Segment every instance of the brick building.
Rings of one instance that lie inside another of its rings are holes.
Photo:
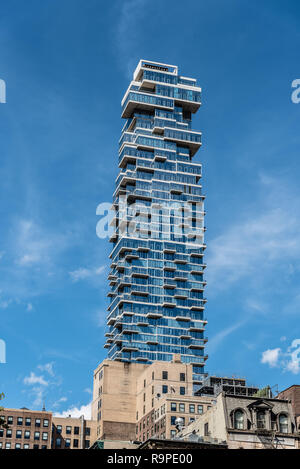
[[[277,397],[280,399],[286,399],[290,401],[294,414],[298,431],[300,430],[300,385],[293,385],[291,386],[285,390],[279,393]]]
[[[52,412],[42,411],[34,411],[24,408],[20,409],[5,409],[1,411],[1,417],[3,417],[9,428],[0,428],[0,449],[51,449]]]
[[[91,420],[87,420],[82,416],[78,418],[74,418],[70,417],[53,417],[52,434],[52,449],[88,449],[92,445],[96,438],[96,422]]]

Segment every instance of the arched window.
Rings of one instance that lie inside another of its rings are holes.
[[[266,428],[265,413],[265,411],[258,411],[257,414],[257,428],[262,429]]]
[[[282,433],[288,433],[288,418],[286,414],[281,414],[279,417],[279,431]]]
[[[236,410],[234,414],[234,428],[239,430],[243,430],[244,428],[244,412],[240,410]]]

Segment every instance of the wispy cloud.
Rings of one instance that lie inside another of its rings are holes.
[[[52,263],[54,252],[60,250],[60,245],[62,248],[65,244],[64,237],[54,233],[46,232],[37,224],[32,220],[20,220],[18,223],[16,237],[16,263],[24,267],[39,263],[44,265]]]
[[[33,385],[38,384],[42,386],[48,386],[49,383],[45,380],[43,376],[38,376],[33,372],[31,372],[29,376],[25,377],[23,381],[25,385]]]
[[[51,285],[64,275],[65,266],[61,263],[67,250],[74,245],[77,241],[73,240],[72,233],[66,230],[63,232],[53,230],[53,227],[49,227],[37,222],[32,218],[26,218],[28,219],[14,220],[11,225],[9,234],[6,239],[1,242],[5,244],[7,251],[5,257],[0,264],[0,287],[2,291],[6,296],[28,304],[30,299],[39,295],[48,290]]]
[[[61,379],[55,375],[54,368],[54,362],[48,362],[50,363],[41,364],[37,365],[37,368],[40,372],[47,373],[48,377],[47,380],[43,374],[38,374],[34,371],[31,371],[29,375],[24,377],[23,382],[24,385],[29,388],[29,394],[33,399],[32,405],[38,407],[46,400],[46,396],[55,389],[58,389],[61,384]]]
[[[219,332],[210,339],[208,345],[207,349],[209,353],[211,353],[215,352],[225,339],[237,330],[246,324],[247,320],[246,319],[238,322],[226,328]]]
[[[73,282],[76,282],[97,276],[101,275],[104,271],[105,270],[105,266],[99,266],[101,267],[93,268],[89,268],[81,267],[73,271],[69,272],[69,274]]]
[[[54,377],[55,373],[53,368],[54,362],[50,362],[43,365],[38,365],[37,367],[39,370],[47,372],[51,377]]]
[[[53,403],[52,407],[55,408],[59,407],[60,405],[68,400],[67,397],[64,396],[62,397]]]
[[[290,187],[282,179],[278,180],[261,174],[259,180],[263,195],[261,199],[256,205],[255,210],[245,207],[240,218],[222,233],[210,241],[207,256],[208,269],[207,274],[208,284],[211,294],[224,290],[242,279],[249,278],[249,288],[254,280],[261,276],[266,281],[268,277],[263,274],[267,271],[272,272],[277,268],[284,263],[288,271],[296,262],[299,269],[300,261],[300,220],[297,209],[300,204],[300,194],[289,189],[281,190],[280,197],[278,197],[277,187]],[[284,257],[282,250],[284,245]]]
[[[136,49],[136,44],[138,40],[138,33],[140,26],[141,19],[146,15],[146,8],[149,2],[148,0],[123,0],[118,3],[119,11],[116,29],[116,46],[118,53],[118,59],[128,79],[132,79],[132,72],[135,68],[137,64]]]

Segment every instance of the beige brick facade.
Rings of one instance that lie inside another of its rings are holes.
[[[206,412],[212,398],[193,396],[193,386],[192,365],[180,363],[180,357],[174,357],[174,362],[155,362],[149,365],[105,360],[96,368],[94,375],[94,387],[92,409],[92,417],[97,423],[97,438],[105,440],[132,440],[145,441],[148,437],[153,436],[164,438],[169,438],[174,434],[175,428],[174,422],[177,417],[183,417],[187,423],[201,412]]]
[[[34,411],[27,409],[9,409],[7,408],[1,411],[1,417],[3,417],[9,428],[0,428],[0,449],[51,449],[52,414],[50,412],[42,411]]]
[[[53,417],[53,434],[52,449],[88,449],[92,445],[96,438],[96,422],[91,420],[85,420],[83,416],[79,418],[65,417],[66,418],[58,417]]]

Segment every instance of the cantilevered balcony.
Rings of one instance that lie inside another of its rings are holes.
[[[142,93],[130,91],[122,107],[122,118],[127,118],[131,117],[133,112],[137,109],[144,110],[153,110],[156,108],[164,109],[173,110],[174,106],[174,100],[146,93]]]

